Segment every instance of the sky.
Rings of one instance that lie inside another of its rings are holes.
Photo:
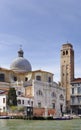
[[[73,45],[73,47],[75,54],[75,77],[81,77],[81,0],[0,0],[0,67],[9,68],[10,68],[10,65],[12,62],[17,56],[17,52],[19,49],[21,44],[24,52],[24,57],[30,62],[32,66],[32,70],[39,70],[39,69],[50,72],[54,74],[54,81],[58,82],[59,80],[60,82],[60,51],[62,47],[63,44],[67,43],[67,41]]]

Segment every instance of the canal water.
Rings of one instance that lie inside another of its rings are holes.
[[[15,119],[17,120],[13,119],[6,119],[8,120],[4,119],[0,119],[0,130],[81,130],[81,119],[66,120],[57,120],[59,121],[51,120],[41,120],[43,121],[39,120],[19,120]]]

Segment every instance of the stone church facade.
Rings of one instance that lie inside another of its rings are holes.
[[[20,47],[20,50],[18,52],[18,57],[12,61],[11,66],[10,64],[10,69],[2,68],[1,66],[0,71],[0,96],[2,95],[3,97],[4,93],[6,96],[10,87],[14,87],[16,91],[17,97],[17,104],[18,106],[22,106],[26,107],[29,106],[33,107],[33,115],[38,116],[56,116],[61,114],[65,111],[66,105],[65,98],[65,89],[55,82],[53,80],[53,74],[49,72],[41,70],[38,70],[32,71],[32,68],[30,62],[26,59],[23,57],[24,53],[22,49]],[[5,107],[3,111],[6,111],[6,109]],[[1,110],[3,105],[1,106]]]

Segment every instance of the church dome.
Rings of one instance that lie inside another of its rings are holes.
[[[10,69],[15,71],[22,72],[28,72],[32,70],[31,65],[28,60],[23,57],[23,53],[24,53],[22,49],[20,47],[20,50],[18,52],[18,57],[12,61],[11,66],[10,64]]]

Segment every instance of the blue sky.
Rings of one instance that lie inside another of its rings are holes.
[[[75,52],[75,77],[81,77],[81,0],[0,0],[0,66],[2,67],[9,68],[11,63],[13,59],[17,57],[17,52],[21,44],[24,51],[24,57],[28,59],[30,61],[33,70],[40,69],[48,71],[54,73],[54,80],[58,82],[60,79],[60,52],[62,44],[69,42],[72,44]]]

